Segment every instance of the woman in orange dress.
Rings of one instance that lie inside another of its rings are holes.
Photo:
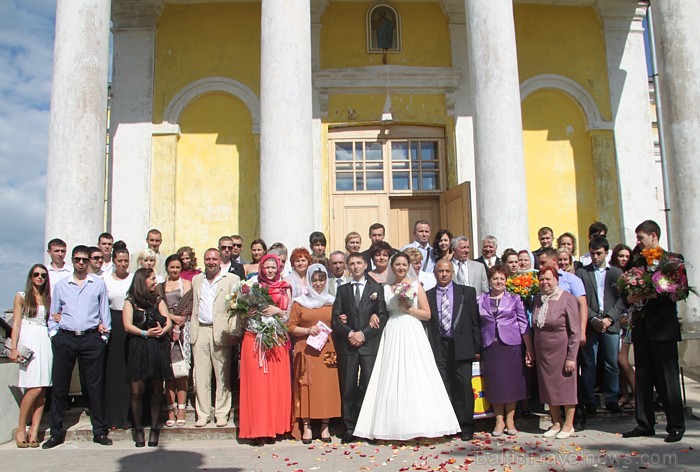
[[[290,433],[292,412],[289,343],[267,350],[263,357],[256,347],[255,335],[246,329],[241,347],[240,372],[240,412],[239,437],[252,439],[252,445],[260,445],[266,440],[273,440],[278,435]],[[281,264],[276,255],[267,254],[260,259],[258,273],[258,283],[267,288],[274,305],[269,305],[262,311],[262,315],[270,317],[276,315],[286,322],[291,304],[291,286],[281,279]]]
[[[293,384],[294,418],[293,436],[297,439],[301,438],[303,444],[310,444],[312,439],[311,419],[321,420],[320,438],[324,442],[332,442],[328,427],[329,418],[341,417],[341,403],[335,346],[330,335],[320,351],[307,344],[307,337],[318,335],[322,328],[318,325],[321,321],[330,329],[334,297],[328,294],[328,272],[322,264],[313,264],[308,268],[306,276],[310,289],[308,294],[295,298],[287,325],[295,341],[293,361],[294,373]],[[303,427],[303,436],[299,428],[299,419]]]

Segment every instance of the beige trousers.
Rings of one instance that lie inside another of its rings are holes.
[[[197,338],[192,350],[194,361],[194,378],[196,389],[196,400],[195,404],[197,419],[210,418],[211,410],[211,400],[212,368],[216,379],[215,419],[228,419],[232,404],[230,385],[230,364],[232,351],[231,346],[219,346],[214,344],[212,326],[200,326]]]

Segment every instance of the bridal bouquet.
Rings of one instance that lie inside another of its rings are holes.
[[[246,281],[235,286],[232,293],[227,296],[229,316],[239,316],[244,323],[245,329],[256,336],[255,343],[256,352],[260,353],[262,362],[265,356],[265,352],[279,346],[285,345],[288,339],[288,330],[285,323],[277,315],[271,316],[263,316],[262,311],[269,305],[275,305],[266,288],[255,282]]]
[[[524,303],[525,302],[532,301],[535,295],[539,294],[539,281],[535,272],[524,272],[526,273],[519,274],[509,277],[506,281],[506,290],[510,293],[520,296]]]
[[[416,296],[416,292],[414,288],[411,284],[403,283],[399,283],[394,289],[393,293],[398,296],[400,300],[404,300],[411,304],[414,300]]]
[[[649,299],[655,298],[660,294],[667,294],[671,301],[675,302],[687,299],[691,292],[696,293],[694,289],[688,285],[688,280],[683,259],[675,254],[667,252],[657,247],[643,250],[641,254],[635,258],[636,266],[623,273],[618,282],[618,289],[630,295],[640,296],[644,299],[634,304],[634,311],[639,316],[643,316],[641,309]]]

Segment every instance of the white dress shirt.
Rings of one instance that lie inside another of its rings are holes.
[[[209,280],[205,277],[203,278],[199,303],[199,310],[198,319],[201,324],[213,324],[213,306],[218,282],[223,278],[223,274],[221,271],[210,284]]]

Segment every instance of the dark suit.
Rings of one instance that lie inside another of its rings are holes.
[[[479,314],[476,295],[476,290],[472,287],[453,284],[452,321],[452,337],[445,337],[441,336],[439,313],[437,299],[437,287],[430,289],[427,293],[431,314],[431,318],[428,322],[428,335],[436,362],[460,425],[463,434],[474,432],[473,416],[474,412],[474,399],[472,385],[472,363],[480,352],[481,344],[481,336],[479,324]]]
[[[355,285],[351,282],[341,285],[338,289],[332,311],[332,327],[338,362],[338,371],[342,401],[342,413],[344,422],[348,432],[353,433],[366,389],[370,379],[380,341],[380,336],[387,319],[387,313],[384,297],[383,287],[371,278],[365,277],[366,282],[359,305],[356,305],[354,293]],[[361,346],[357,347],[351,345],[347,337],[353,331],[362,331],[365,341]],[[380,319],[380,329],[374,329],[368,325],[372,314],[377,314]],[[342,323],[338,317],[344,313],[347,317],[347,323]]]
[[[679,377],[678,344],[681,340],[680,324],[678,320],[676,302],[671,301],[667,294],[659,294],[657,298],[649,299],[639,313],[633,314],[634,324],[632,331],[632,337],[635,360],[635,380],[636,416],[638,427],[648,431],[653,430],[655,422],[653,403],[653,389],[656,388],[662,402],[667,420],[667,432],[676,431],[685,432],[685,422]],[[667,253],[667,256],[683,259],[683,255]],[[637,258],[633,265],[644,265],[643,261]]]
[[[481,263],[484,267],[487,272],[488,272],[489,268],[487,263],[483,255],[478,258],[474,261]],[[496,257],[495,260],[493,267],[499,266],[502,264],[500,258]]]
[[[241,282],[246,280],[246,276],[244,266],[240,263],[239,263],[232,259],[231,262],[228,272],[236,275],[240,278]]]
[[[579,404],[595,405],[594,391],[597,367],[598,351],[601,346],[604,371],[602,388],[605,398],[606,406],[616,402],[619,391],[619,370],[617,358],[619,347],[619,317],[627,310],[621,294],[617,288],[617,282],[622,273],[620,269],[610,265],[605,271],[603,309],[599,300],[595,266],[592,263],[577,270],[576,274],[583,282],[586,294],[588,310],[587,341],[580,349],[580,358],[582,370],[582,388],[579,394]],[[596,331],[591,324],[592,319],[601,320],[608,318],[612,324],[602,333]]]

